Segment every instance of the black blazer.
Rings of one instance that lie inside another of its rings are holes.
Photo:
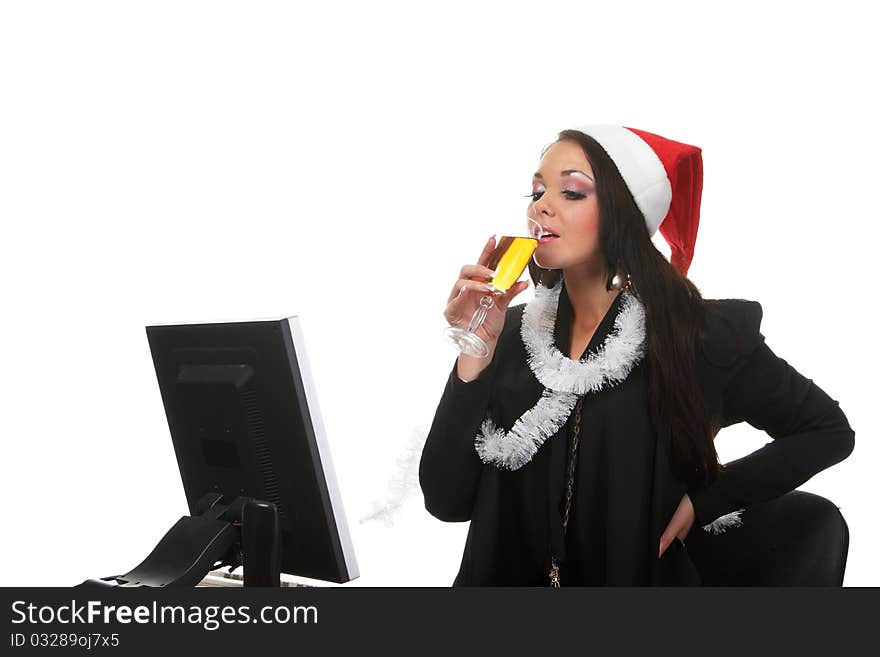
[[[668,430],[655,431],[648,413],[647,359],[643,359],[621,384],[587,395],[583,408],[573,502],[567,533],[563,535],[562,514],[569,423],[541,446],[531,461],[514,472],[481,463],[474,442],[483,419],[490,415],[497,426],[507,429],[540,398],[543,388],[528,366],[520,332],[524,303],[510,307],[491,363],[473,382],[460,381],[453,363],[420,459],[419,478],[427,510],[441,521],[471,522],[459,572],[452,585],[547,585],[551,554],[563,560],[562,585],[698,585],[700,579],[683,543],[677,539],[657,560],[658,540],[686,491],[692,499],[697,519],[689,536],[723,515],[792,490],[817,473],[851,454],[855,436],[837,402],[771,351],[760,332],[762,309],[758,302],[738,299],[712,299],[698,352],[698,370],[709,412],[722,428],[743,421],[767,432],[773,441],[749,455],[725,465],[720,476],[709,487],[691,490],[670,471]],[[554,335],[557,347],[566,354],[573,312],[563,283]],[[622,302],[618,295],[584,353],[598,350],[613,327]]]

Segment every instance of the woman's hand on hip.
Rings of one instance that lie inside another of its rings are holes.
[[[695,521],[695,514],[692,502],[688,494],[684,494],[677,508],[667,526],[660,539],[658,560],[675,538],[679,538],[683,543],[685,538],[691,529]]]

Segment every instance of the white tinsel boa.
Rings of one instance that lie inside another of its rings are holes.
[[[740,514],[746,510],[742,508],[722,516],[712,522],[703,526],[702,529],[707,532],[716,535],[723,533],[729,528],[741,526],[742,522]]]
[[[535,406],[524,413],[507,432],[495,425],[491,418],[485,419],[474,443],[482,462],[515,471],[530,461],[542,444],[565,424],[580,395],[611,387],[624,380],[645,355],[645,310],[641,302],[628,290],[622,291],[622,307],[615,320],[614,327],[602,346],[584,360],[573,360],[565,356],[554,344],[554,330],[562,282],[561,278],[553,288],[536,285],[534,299],[526,305],[522,316],[521,336],[527,351],[528,364],[545,389]]]

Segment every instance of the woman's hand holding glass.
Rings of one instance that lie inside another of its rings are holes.
[[[496,246],[494,235],[489,239],[480,256],[476,265],[464,265],[449,298],[445,315],[450,324],[444,334],[457,349],[468,356],[485,359],[494,352],[494,345],[500,335],[508,305],[513,297],[527,287],[528,283],[517,282],[532,257],[543,231],[542,227],[530,217],[526,217],[527,225],[525,235],[514,233],[503,235]],[[467,314],[470,310],[472,314],[468,321]]]
[[[493,294],[493,288],[487,283],[493,279],[495,272],[487,266],[496,247],[495,236],[489,239],[475,264],[467,264],[463,266],[449,296],[444,315],[450,326],[472,331],[488,347],[488,355],[483,357],[469,356],[464,352],[459,360],[459,377],[465,380],[472,380],[492,361],[487,356],[492,354],[505,322],[506,311],[513,298],[529,286],[528,280],[516,282],[503,294]],[[485,310],[485,317],[480,320],[481,301],[488,295],[492,295],[494,303]]]

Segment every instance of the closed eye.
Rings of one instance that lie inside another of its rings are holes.
[[[587,197],[586,193],[577,192],[572,190],[563,190],[563,194],[568,198],[572,200],[578,200],[583,199]]]
[[[580,200],[585,198],[589,195],[586,193],[577,192],[572,190],[562,190],[563,195],[570,200]],[[539,191],[529,194],[524,197],[531,198],[533,202],[539,200],[544,193],[543,191]]]

